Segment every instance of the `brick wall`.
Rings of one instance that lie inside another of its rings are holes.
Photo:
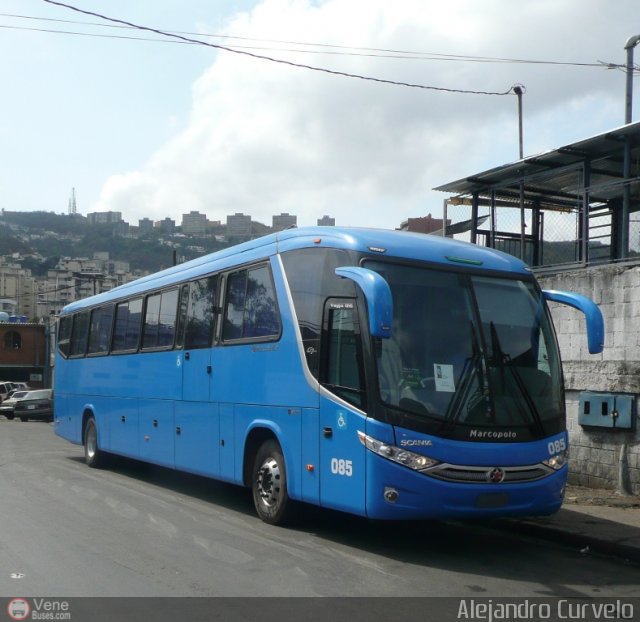
[[[579,396],[580,391],[590,391],[632,394],[640,398],[640,265],[617,265],[591,268],[537,277],[543,288],[573,291],[588,296],[600,306],[605,322],[605,348],[603,354],[593,355],[588,353],[584,318],[580,312],[569,307],[552,303],[550,307],[560,346],[565,378],[568,426],[571,448],[570,481],[577,484],[618,490],[640,494],[640,426],[636,409],[634,431],[628,431],[581,427],[578,422]]]

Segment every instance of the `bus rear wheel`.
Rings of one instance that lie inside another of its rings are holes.
[[[103,451],[99,449],[98,443],[97,426],[94,418],[90,417],[86,422],[83,436],[84,440],[84,449],[85,461],[88,466],[92,468],[102,468],[106,463],[106,456]]]
[[[258,516],[265,522],[272,525],[281,525],[291,522],[294,510],[293,503],[288,496],[285,463],[281,448],[275,440],[268,440],[262,444],[256,455],[252,476],[252,490],[254,503]]]

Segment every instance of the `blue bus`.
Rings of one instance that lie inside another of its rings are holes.
[[[259,518],[272,525],[289,522],[300,502],[379,519],[460,518],[551,514],[561,506],[567,475],[568,444],[561,363],[546,300],[570,305],[584,312],[590,352],[602,351],[605,327],[598,307],[585,297],[567,292],[541,291],[529,268],[520,260],[500,252],[436,236],[381,230],[322,227],[286,230],[184,263],[65,307],[58,321],[55,369],[55,433],[83,447],[87,465],[98,468],[115,454],[250,487]]]

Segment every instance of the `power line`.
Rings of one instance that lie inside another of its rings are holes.
[[[524,59],[439,53],[356,46],[250,37],[186,31],[165,30],[161,31],[169,35],[184,35],[273,44],[323,48],[323,50],[311,50],[273,47],[232,45],[234,49],[257,49],[312,54],[322,54],[375,57],[399,59],[491,63],[549,65],[616,69],[625,67],[625,65],[601,61],[587,63],[583,62],[558,61],[538,59]],[[137,29],[133,26],[51,18],[13,14],[0,13],[0,17],[16,18],[20,19],[119,29]],[[32,29],[47,32],[110,38],[111,35],[44,29]],[[160,39],[149,39],[134,37],[121,37],[113,36],[113,38],[126,38],[160,42],[167,41]],[[8,28],[32,30],[16,26],[3,26]]]
[[[174,38],[178,40],[201,45],[249,57],[313,71],[368,81],[420,89],[454,93],[503,96],[511,93],[512,89],[502,92],[485,91],[440,87],[417,84],[372,77],[303,64],[272,57],[203,41],[145,26],[138,25],[127,21],[109,17],[101,14],[89,11],[67,4],[53,0],[43,0],[44,2],[69,9],[77,12],[124,25],[140,30],[151,32],[167,37]]]

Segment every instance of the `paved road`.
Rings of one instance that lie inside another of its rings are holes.
[[[303,525],[293,530],[266,526],[255,517],[248,490],[121,459],[105,472],[85,467],[81,449],[54,436],[50,423],[0,420],[0,596],[27,595],[54,596],[293,596],[325,596],[428,595],[469,597],[524,596],[591,596],[628,597],[638,595],[640,569],[609,559],[581,555],[580,552],[469,524],[437,522],[402,524],[377,524],[327,511],[312,510]]]

